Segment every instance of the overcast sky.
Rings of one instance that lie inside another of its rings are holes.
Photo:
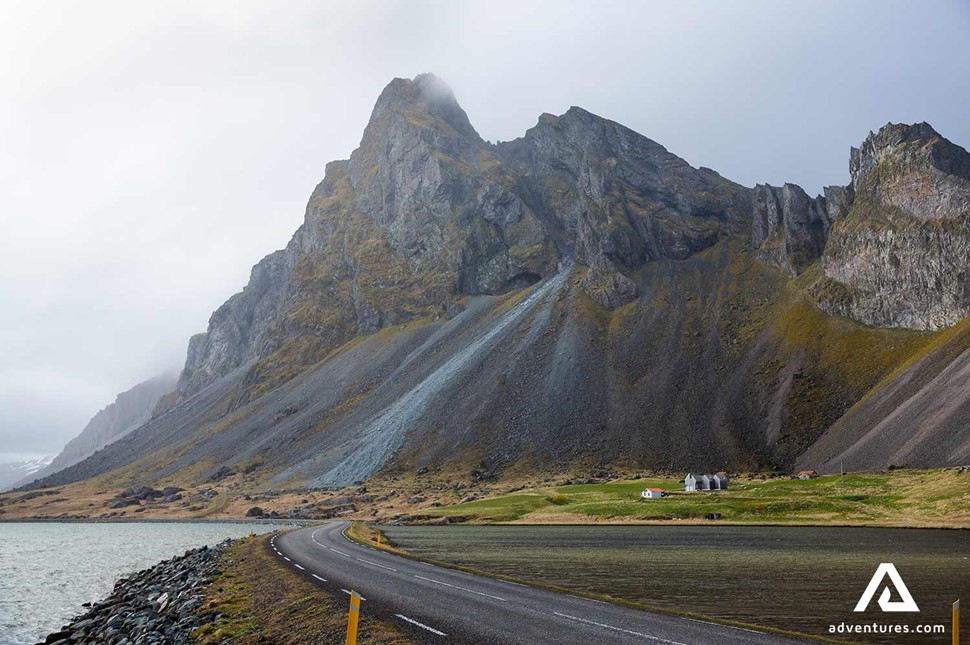
[[[575,104],[634,128],[697,166],[705,165],[742,184],[795,182],[814,194],[827,184],[846,184],[849,147],[886,122],[928,121],[957,144],[970,146],[970,2],[601,2],[333,2],[59,2],[6,0],[0,11],[0,462],[19,454],[54,453],[119,392],[161,371],[181,367],[189,335],[204,330],[210,312],[245,284],[252,263],[286,243],[301,221],[306,201],[329,159],[346,158],[355,147],[378,93],[390,79],[432,71],[449,83],[478,131],[489,141],[517,138],[544,112],[560,113]]]

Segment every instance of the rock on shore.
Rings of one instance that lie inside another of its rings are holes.
[[[220,570],[219,563],[223,550],[230,540],[213,547],[204,546],[117,581],[112,593],[43,641],[44,645],[128,645],[151,644],[180,645],[192,642],[190,632],[204,623],[218,619],[217,615],[202,617],[195,613],[203,601],[204,588]]]

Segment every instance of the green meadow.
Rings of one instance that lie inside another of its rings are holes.
[[[584,485],[569,485],[530,489],[469,502],[423,510],[428,516],[461,518],[472,523],[525,523],[672,522],[677,523],[715,521],[725,523],[900,526],[970,528],[970,473],[952,469],[920,470],[902,469],[878,473],[825,476],[814,480],[798,480],[750,476],[732,479],[728,491],[686,493],[678,479],[653,478]],[[662,488],[669,495],[661,499],[641,499],[640,492],[647,487]],[[704,520],[711,514],[720,515],[718,520]]]

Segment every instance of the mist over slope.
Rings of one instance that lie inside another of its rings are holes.
[[[379,97],[359,147],[347,161],[333,161],[309,199],[304,222],[287,246],[258,262],[245,289],[216,310],[205,333],[193,337],[175,393],[163,400],[150,421],[90,457],[40,483],[51,486],[109,473],[139,481],[199,481],[230,469],[272,485],[342,486],[384,469],[445,468],[497,477],[520,468],[555,470],[574,465],[620,464],[652,469],[785,468],[797,463],[830,466],[837,452],[859,467],[954,464],[967,457],[966,398],[952,399],[970,338],[944,331],[969,313],[970,155],[925,125],[888,125],[851,152],[852,183],[811,198],[798,185],[742,187],[705,168],[696,169],[658,144],[622,126],[575,107],[560,116],[544,114],[522,138],[495,146],[481,139],[447,87],[432,75],[393,80]],[[883,423],[896,407],[863,404],[896,379],[940,377],[951,385],[920,389],[926,406],[946,401],[952,409],[931,435],[944,448],[929,450],[904,426]],[[870,447],[897,442],[893,450],[850,448],[864,440]]]

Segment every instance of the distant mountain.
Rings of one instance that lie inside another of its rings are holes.
[[[341,486],[379,472],[431,467],[487,478],[515,472],[617,464],[649,469],[833,467],[837,455],[847,468],[960,463],[970,450],[965,418],[970,401],[957,394],[970,336],[957,332],[970,309],[970,155],[925,124],[885,126],[850,153],[851,183],[812,198],[796,185],[743,187],[706,168],[697,168],[629,128],[575,107],[558,116],[543,114],[521,139],[495,145],[481,139],[448,88],[431,74],[391,81],[378,99],[360,144],[348,160],[331,162],[308,202],[304,222],[287,246],[256,264],[247,286],[213,313],[207,331],[192,338],[176,394],[162,401],[151,420],[91,457],[41,482],[58,485],[123,468],[130,479],[201,481],[221,469],[245,469],[249,478],[279,485]],[[933,430],[919,433],[888,421],[913,396],[934,413]]]
[[[42,470],[52,462],[54,455],[48,455],[20,462],[6,463],[0,463],[0,492],[19,481],[29,477]]]
[[[109,404],[91,419],[78,436],[69,441],[60,453],[51,459],[47,459],[43,466],[29,472],[23,477],[15,481],[20,485],[27,484],[36,479],[52,474],[85,459],[96,451],[124,436],[150,419],[155,408],[164,396],[174,391],[177,379],[171,374],[164,374],[149,379],[118,395],[113,403]]]

